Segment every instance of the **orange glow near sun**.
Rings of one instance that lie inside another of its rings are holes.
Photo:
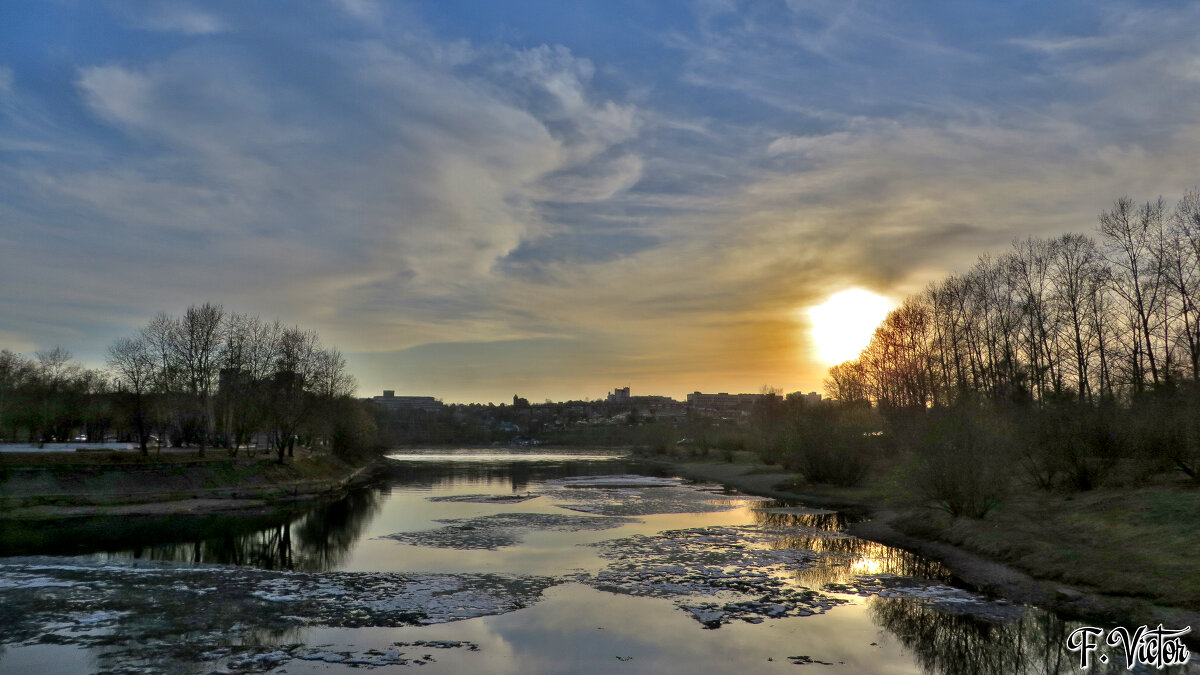
[[[811,325],[811,333],[819,359],[826,364],[832,365],[856,358],[869,342],[875,330],[893,307],[892,302],[880,295],[861,289],[850,289],[833,294],[825,303],[810,308],[807,312]]]

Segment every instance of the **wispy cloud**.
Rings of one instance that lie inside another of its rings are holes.
[[[188,35],[207,35],[223,32],[228,29],[225,21],[216,14],[201,5],[175,0],[166,0],[154,2],[125,2],[113,5],[114,9],[122,14],[129,24],[142,30],[176,32]]]
[[[984,3],[917,15],[894,3],[698,3],[629,43],[630,56],[515,11],[505,34],[444,19],[434,7],[338,2],[301,6],[292,16],[265,16],[251,7],[159,4],[136,21],[117,8],[108,49],[84,51],[54,71],[27,78],[17,54],[0,53],[0,170],[0,285],[16,290],[0,301],[2,339],[18,345],[61,343],[79,353],[94,349],[154,313],[206,300],[310,325],[357,358],[366,390],[392,385],[459,399],[508,397],[514,380],[526,383],[533,398],[595,395],[618,382],[678,394],[694,389],[818,388],[822,376],[797,311],[851,284],[898,296],[1017,237],[1090,229],[1092,216],[1118,195],[1176,194],[1193,183],[1200,127],[1187,113],[1200,104],[1198,10],[1101,3],[1081,16],[1020,18]]]

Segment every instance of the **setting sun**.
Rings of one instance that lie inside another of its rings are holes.
[[[812,324],[811,332],[820,360],[828,364],[835,364],[854,359],[869,342],[876,328],[892,308],[892,304],[887,298],[863,289],[850,289],[833,294],[825,303],[808,309],[808,315]]]

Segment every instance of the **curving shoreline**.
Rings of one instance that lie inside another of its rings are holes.
[[[747,493],[860,513],[870,518],[849,526],[849,532],[856,536],[906,550],[942,563],[954,574],[955,580],[975,591],[1027,604],[1034,604],[1069,616],[1112,624],[1157,625],[1179,628],[1190,625],[1193,630],[1185,640],[1190,645],[1200,645],[1200,612],[1182,607],[1165,606],[1142,598],[1106,593],[1103,589],[1087,588],[1037,577],[1035,571],[1022,570],[1006,562],[983,556],[953,544],[904,531],[905,520],[900,512],[882,506],[835,496],[796,492],[779,486],[795,479],[795,474],[782,470],[768,471],[763,468],[745,464],[672,460],[657,456],[645,456],[644,459],[687,478],[722,483]]]

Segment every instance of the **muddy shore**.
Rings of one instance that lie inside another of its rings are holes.
[[[1100,589],[1069,585],[1056,581],[1036,578],[1027,572],[1002,562],[986,558],[948,543],[912,535],[901,530],[904,520],[899,513],[891,509],[819,495],[796,492],[778,487],[796,479],[794,473],[735,463],[672,461],[657,457],[646,457],[651,461],[684,477],[726,484],[743,492],[861,514],[869,518],[850,525],[850,532],[856,536],[907,550],[941,563],[951,570],[958,582],[975,591],[1021,603],[1034,604],[1072,617],[1123,625],[1162,624],[1168,627],[1191,626],[1193,630],[1186,641],[1192,646],[1200,645],[1200,612],[1156,604],[1141,598],[1109,594]]]

